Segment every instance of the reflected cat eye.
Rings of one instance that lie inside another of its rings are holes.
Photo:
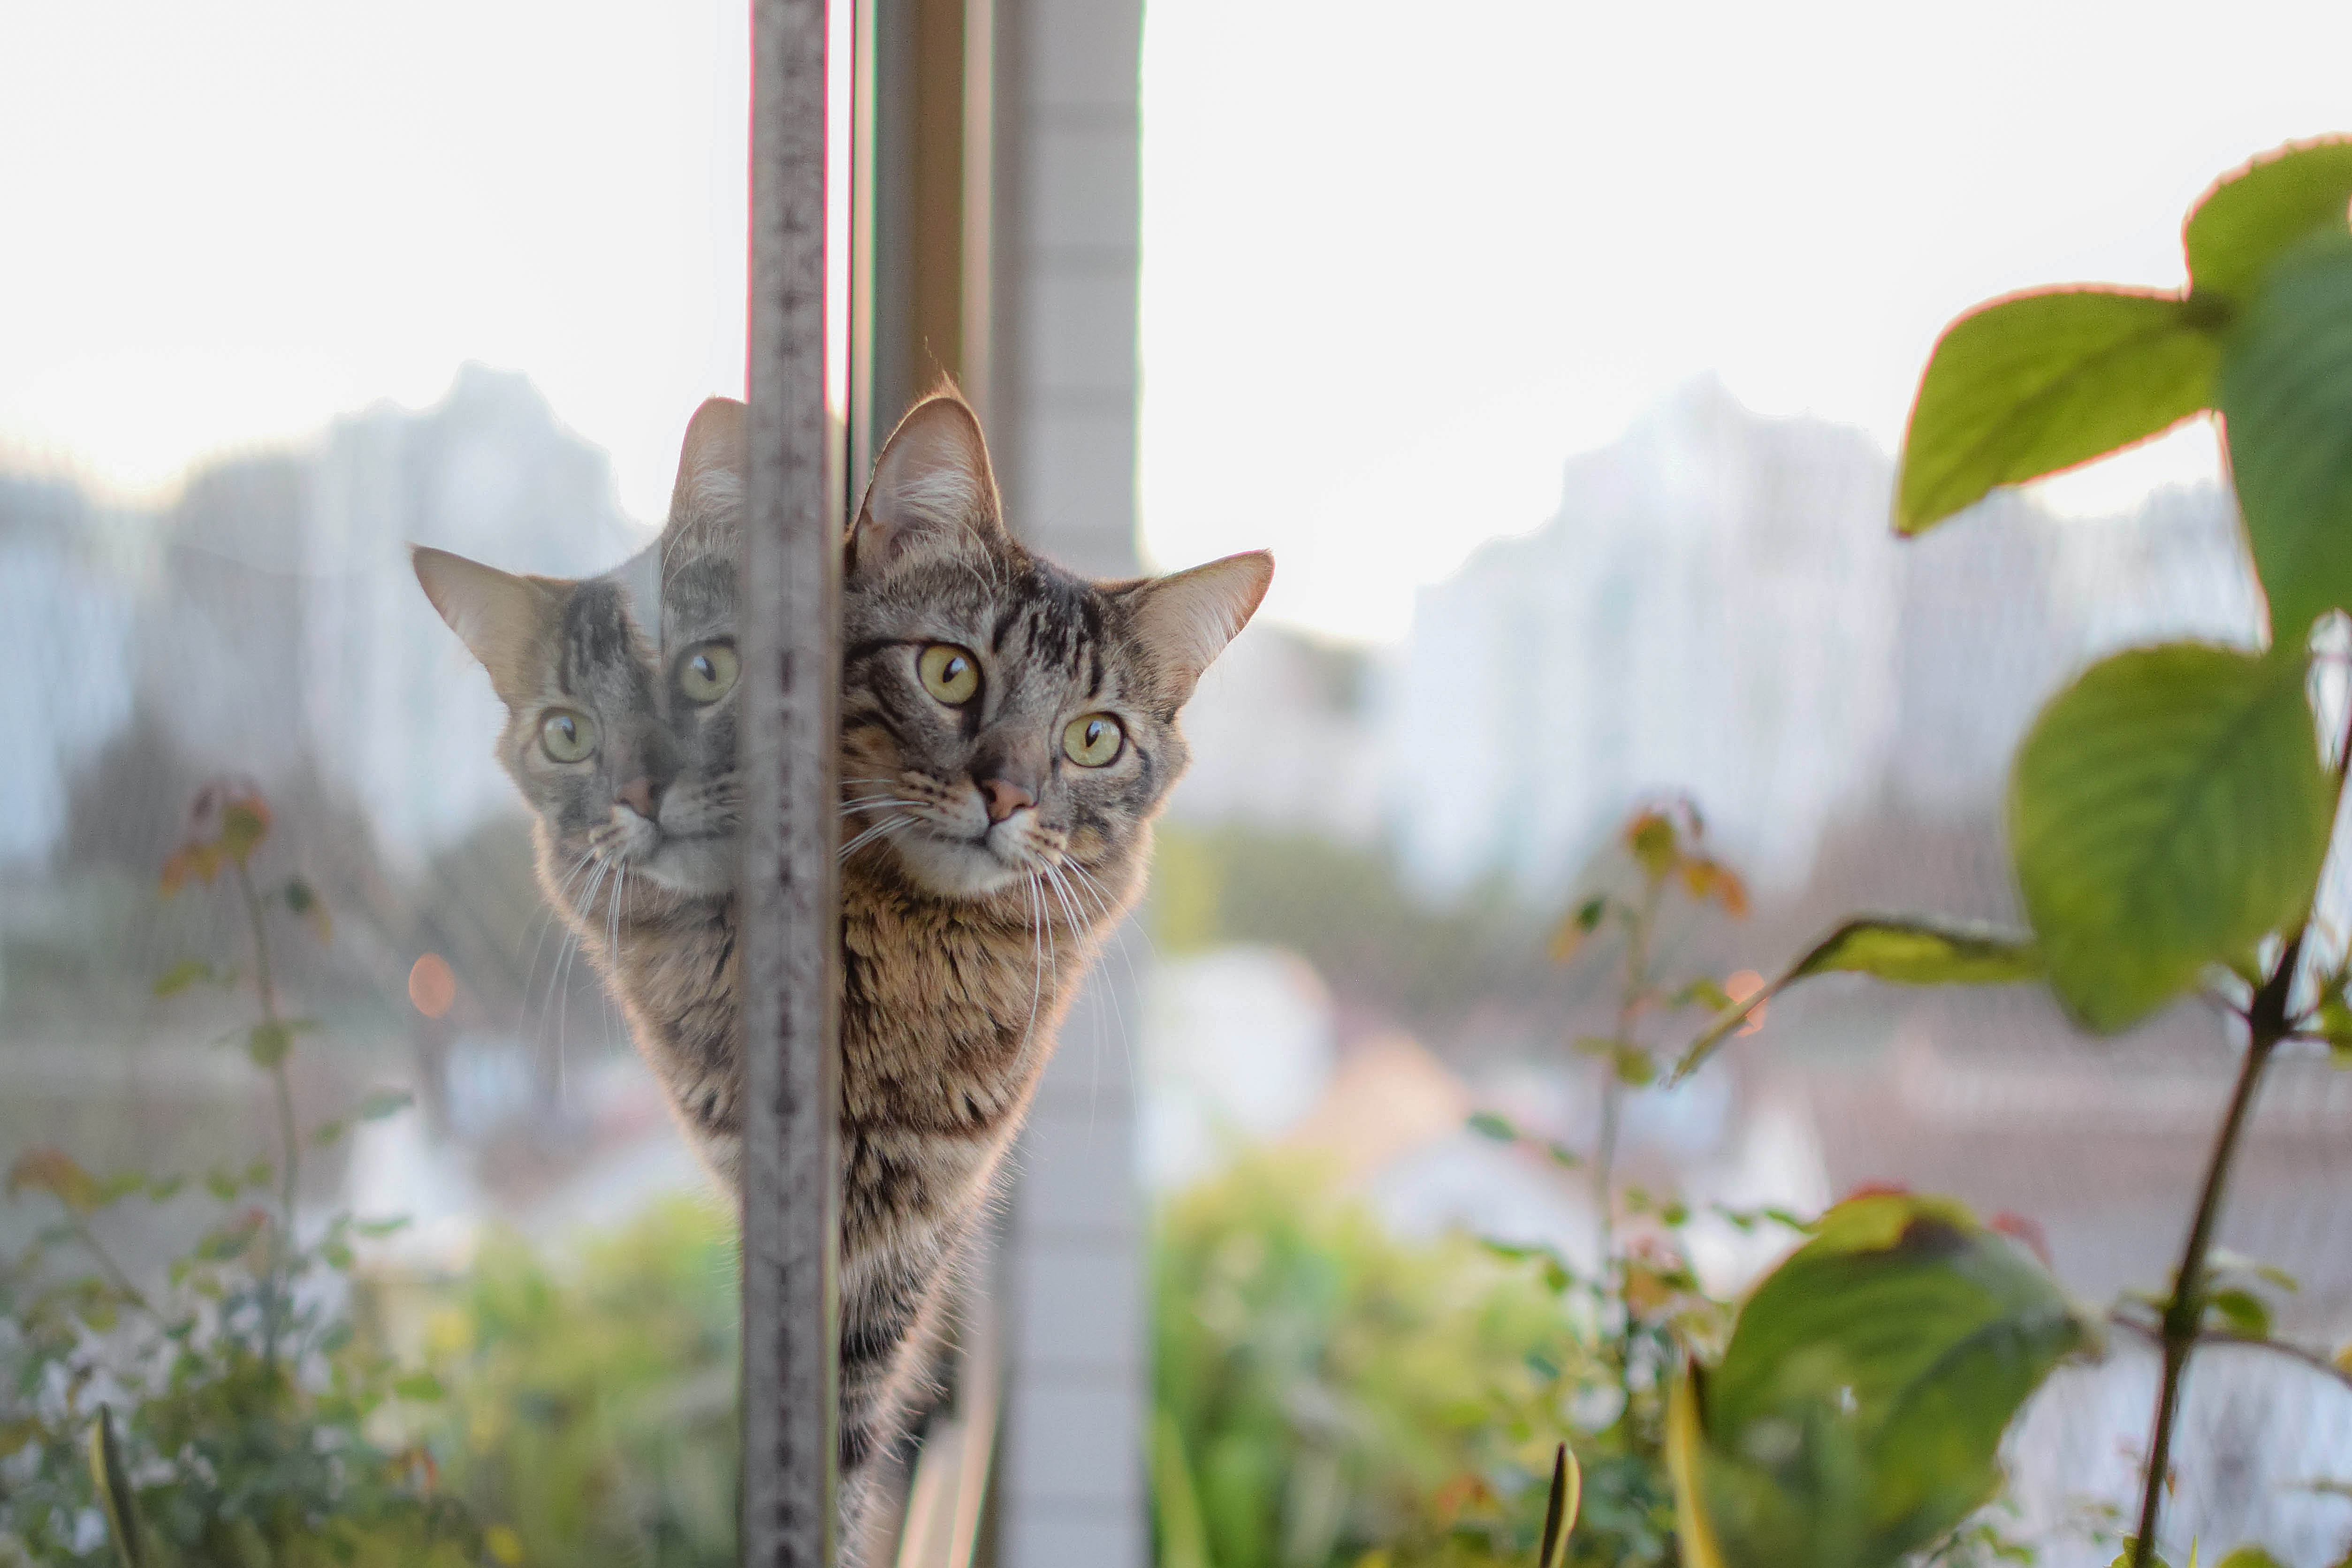
[[[565,710],[552,710],[543,718],[540,731],[542,746],[549,757],[557,763],[571,763],[585,760],[594,752],[597,737],[595,721],[586,715]]]
[[[1093,713],[1075,719],[1066,727],[1062,742],[1064,752],[1073,763],[1084,767],[1097,768],[1108,765],[1118,756],[1124,738],[1123,728],[1116,718],[1107,713]]]
[[[731,646],[722,642],[713,642],[693,649],[684,658],[678,668],[677,680],[680,692],[691,701],[700,704],[714,703],[726,696],[735,684],[740,669],[739,657]]]
[[[952,645],[934,644],[924,648],[919,658],[919,673],[925,688],[937,700],[950,706],[960,706],[971,700],[980,689],[980,674],[975,658],[966,649]]]

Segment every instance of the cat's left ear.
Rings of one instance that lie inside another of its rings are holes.
[[[925,399],[908,414],[885,444],[846,545],[844,572],[850,577],[877,575],[915,558],[961,555],[1003,537],[999,498],[984,440],[975,415],[961,397],[950,391]]]
[[[1137,637],[1156,663],[1178,682],[1187,697],[1201,675],[1251,618],[1269,586],[1275,567],[1272,553],[1262,551],[1234,555],[1165,577],[1147,581],[1129,590]]]
[[[713,396],[698,406],[686,431],[670,511],[663,534],[665,551],[688,539],[708,548],[731,548],[733,531],[740,526],[744,510],[748,460],[748,410],[741,402]]]
[[[485,668],[499,696],[511,706],[520,706],[532,692],[557,609],[556,584],[507,573],[446,552],[425,546],[411,546],[412,564],[421,585],[437,611]]]

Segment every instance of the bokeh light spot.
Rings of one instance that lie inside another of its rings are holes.
[[[1731,974],[1725,983],[1725,992],[1735,1003],[1743,1002],[1764,987],[1765,982],[1761,974],[1752,970],[1743,970]],[[1739,1037],[1759,1033],[1764,1026],[1769,1002],[1761,1002],[1757,1005],[1748,1020],[1737,1033]]]
[[[438,1018],[445,1015],[455,1002],[456,980],[448,963],[439,954],[427,952],[416,960],[408,975],[407,985],[408,995],[417,1010],[427,1017]]]

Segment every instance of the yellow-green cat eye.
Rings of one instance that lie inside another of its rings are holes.
[[[1116,718],[1107,713],[1095,713],[1079,717],[1066,725],[1063,737],[1063,749],[1070,760],[1080,766],[1093,768],[1106,766],[1118,756],[1124,738],[1123,728]]]
[[[690,700],[701,705],[717,702],[730,691],[740,669],[736,650],[725,643],[712,642],[691,650],[680,663],[677,678],[680,691]]]
[[[596,722],[586,715],[565,710],[552,710],[544,716],[541,728],[541,743],[548,756],[557,763],[569,763],[583,761],[594,752],[597,737]]]
[[[941,703],[958,707],[971,700],[980,689],[980,673],[975,658],[965,649],[952,645],[934,644],[924,648],[919,658],[919,672],[925,689]]]

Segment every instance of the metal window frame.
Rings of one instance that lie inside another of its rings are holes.
[[[836,1539],[839,1160],[837,790],[840,536],[847,519],[848,479],[869,468],[878,437],[940,369],[953,374],[984,416],[990,397],[992,299],[994,0],[753,0],[749,366],[751,472],[742,583],[744,830],[740,932],[746,1081],[743,1179],[743,1440],[741,1562],[767,1568],[830,1568],[845,1544]],[[982,1300],[963,1313],[956,1408],[935,1426],[913,1484],[901,1559],[969,1564],[974,1553],[999,1416],[996,1313]]]
[[[747,530],[741,563],[743,836],[739,933],[746,1073],[743,1175],[743,1404],[741,1562],[765,1568],[831,1568],[836,1553],[839,1167],[837,810],[839,549],[845,469],[841,422],[829,404],[829,25],[827,0],[754,0],[748,382],[751,442]]]

